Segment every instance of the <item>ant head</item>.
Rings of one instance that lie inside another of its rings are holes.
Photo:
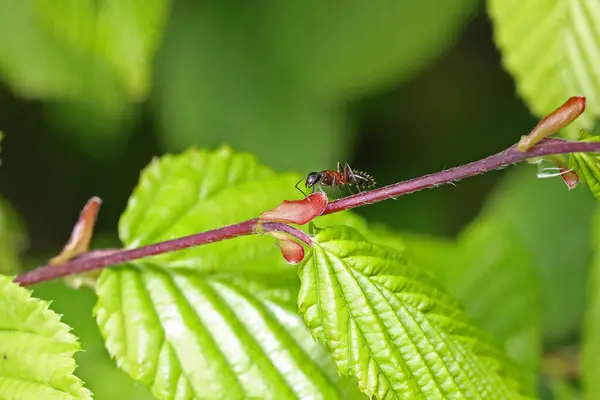
[[[318,172],[313,172],[309,173],[306,179],[305,185],[308,189],[308,187],[312,187],[318,183],[322,176],[321,177],[322,174]]]

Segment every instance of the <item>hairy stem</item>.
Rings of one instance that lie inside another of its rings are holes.
[[[485,173],[494,170],[503,168],[529,158],[548,155],[581,152],[600,152],[600,146],[592,147],[583,142],[573,142],[556,139],[545,139],[527,152],[519,151],[515,145],[499,153],[474,162],[410,180],[397,183],[366,192],[355,194],[329,203],[322,215],[343,211],[397,197],[425,189],[436,187],[443,184],[453,183],[462,179]]]
[[[40,267],[16,277],[15,282],[25,286],[60,278],[70,275],[99,269],[124,263],[129,261],[215,242],[256,233],[259,226],[258,218],[246,221],[213,230],[158,243],[148,245],[133,249],[115,250],[103,250],[91,251],[72,260],[58,265],[51,264]],[[265,232],[274,231],[280,231],[291,235],[309,245],[312,243],[310,237],[296,228],[284,224],[273,222],[267,222],[260,225]]]
[[[256,233],[260,231],[280,231],[291,235],[308,245],[312,244],[310,237],[298,229],[285,224],[274,222],[265,222],[260,224],[258,218],[246,221],[209,231],[133,249],[115,250],[99,250],[86,253],[72,260],[59,265],[48,265],[40,267],[16,277],[15,281],[25,286],[60,278],[70,275],[100,269],[151,256]],[[554,154],[585,152],[600,152],[600,142],[572,142],[554,139],[545,139],[527,152],[521,152],[513,146],[504,151],[481,160],[436,173],[343,198],[328,204],[323,214],[328,214],[354,208],[449,183],[511,165],[529,158]]]

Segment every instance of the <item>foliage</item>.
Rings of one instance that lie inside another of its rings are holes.
[[[83,382],[73,375],[75,367],[74,353],[81,349],[76,337],[69,332],[70,328],[60,321],[59,315],[48,309],[49,303],[32,297],[29,291],[15,284],[9,276],[0,276],[0,283],[0,349],[0,392],[3,398],[14,398],[27,399],[42,398],[51,400],[84,399],[92,399],[91,393],[83,387]]]
[[[600,75],[596,67],[600,59],[600,34],[594,28],[600,21],[600,10],[593,0],[576,1],[544,0],[532,1],[525,7],[521,3],[499,0],[488,0],[488,10],[494,22],[495,38],[496,43],[503,53],[503,62],[510,73],[514,76],[519,94],[524,98],[532,111],[540,118],[562,104],[569,96],[576,94],[587,96],[588,105],[586,114],[569,128],[571,137],[576,137],[580,127],[592,129],[600,113],[600,101],[597,96],[600,86]]]
[[[428,268],[440,281],[447,290],[461,300],[467,311],[479,325],[505,346],[509,355],[533,378],[538,366],[542,344],[540,285],[530,253],[520,239],[514,227],[501,218],[494,215],[481,215],[461,232],[455,242],[434,237],[413,235],[406,235],[405,240],[411,255],[415,262]],[[533,379],[529,380],[530,387],[534,387]]]
[[[314,241],[300,266],[286,265],[271,236],[252,235],[129,262],[103,270],[94,292],[73,291],[56,282],[35,288],[35,295],[51,301],[80,339],[86,352],[46,303],[10,281],[21,267],[21,253],[27,243],[24,224],[13,209],[10,189],[0,200],[0,272],[1,304],[0,398],[91,398],[75,370],[99,399],[121,397],[141,399],[248,398],[398,399],[403,398],[547,398],[594,397],[598,392],[599,296],[598,216],[591,218],[600,196],[600,165],[597,154],[572,154],[568,164],[591,190],[566,191],[560,180],[534,180],[531,166],[508,174],[492,191],[481,210],[462,211],[465,199],[447,205],[442,195],[434,202],[392,202],[379,209],[382,227],[347,211],[317,218],[313,226],[301,227]],[[119,221],[120,244],[128,249],[177,238],[253,218],[283,201],[300,197],[294,186],[303,175],[278,170],[310,171],[354,158],[375,160],[386,180],[399,181],[406,165],[411,173],[434,159],[443,168],[482,144],[481,124],[506,123],[512,142],[527,129],[525,120],[488,107],[499,120],[489,121],[475,98],[472,109],[448,98],[497,96],[490,79],[477,71],[479,53],[460,53],[460,60],[432,78],[426,69],[458,38],[477,6],[476,0],[442,0],[432,4],[405,0],[386,4],[349,3],[339,4],[269,2],[252,5],[223,1],[190,2],[111,0],[0,0],[0,35],[11,40],[0,40],[0,79],[20,101],[38,101],[39,119],[59,133],[61,142],[44,131],[44,146],[32,146],[25,135],[27,152],[15,155],[32,163],[46,156],[62,162],[82,186],[106,175],[110,187],[124,187],[123,202],[147,152],[184,151],[156,158],[144,169]],[[573,95],[586,95],[588,111],[563,134],[574,139],[582,127],[593,132],[600,112],[600,77],[594,66],[600,62],[600,10],[594,1],[487,1],[487,9],[504,65],[529,109],[540,118]],[[577,341],[581,332],[582,386],[554,375],[544,377],[544,352]],[[455,218],[455,238],[399,232],[406,217],[436,228]],[[359,107],[372,108],[371,96],[387,99],[384,110],[369,115],[378,123],[358,129]],[[447,121],[459,121],[460,107],[478,134],[467,137],[447,129]],[[69,159],[72,152],[87,152],[101,172],[92,172]],[[407,87],[408,99],[382,91],[421,79],[421,86]],[[437,136],[419,135],[419,122],[433,121]],[[473,91],[445,74],[462,70]],[[393,140],[369,130],[390,124]],[[186,149],[191,145],[212,149],[225,142],[249,155],[224,146],[211,150]],[[14,148],[16,135],[9,134],[2,150]],[[42,189],[26,194],[39,206]],[[47,187],[62,191],[62,175]],[[420,147],[431,154],[420,166]],[[583,135],[581,141],[598,141],[598,136]],[[31,174],[47,179],[42,167]],[[495,146],[505,138],[485,138]],[[52,235],[60,230],[44,221]],[[430,117],[438,106],[443,118]]]
[[[323,348],[312,340],[295,309],[295,299],[298,287],[295,271],[284,263],[277,249],[266,238],[251,236],[169,254],[103,271],[97,287],[98,303],[95,309],[98,324],[111,354],[126,372],[149,387],[157,398],[214,398],[225,392],[232,398],[245,397],[283,398],[348,398],[346,384],[340,382]],[[237,155],[226,147],[214,152],[191,150],[181,155],[163,157],[146,168],[121,220],[119,231],[125,246],[133,247],[222,226],[255,216],[278,203],[281,199],[293,196],[295,175],[277,175],[248,155]]]
[[[368,242],[356,231],[343,227],[332,227],[316,233],[311,257],[307,258],[299,272],[302,284],[299,296],[300,311],[314,336],[327,345],[341,374],[350,375],[358,381],[359,388],[368,395],[381,399],[410,398],[475,398],[481,396],[488,398],[519,398],[521,390],[518,373],[510,369],[508,360],[489,342],[489,338],[473,326],[470,319],[455,300],[447,294],[415,266],[408,263],[401,252]]]

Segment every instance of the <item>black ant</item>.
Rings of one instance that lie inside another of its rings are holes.
[[[376,183],[373,177],[363,172],[357,170],[353,170],[346,162],[342,165],[339,161],[337,164],[337,170],[324,170],[320,172],[312,172],[307,175],[305,182],[305,188],[312,188],[312,193],[314,193],[317,187],[322,193],[322,186],[335,187],[346,185],[349,186],[356,186],[360,193],[361,188],[369,188],[375,186]],[[303,195],[307,195],[297,186],[304,180],[300,180],[295,186]]]

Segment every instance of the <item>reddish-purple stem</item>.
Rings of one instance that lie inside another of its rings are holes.
[[[60,278],[68,275],[95,270],[150,256],[171,252],[210,243],[255,233],[257,227],[258,219],[252,219],[243,222],[204,232],[141,247],[133,249],[117,250],[102,250],[92,251],[63,264],[42,266],[16,277],[15,281],[25,286]],[[309,245],[312,243],[310,237],[296,228],[283,224],[274,222],[262,223],[262,230],[267,231],[281,231],[291,235]]]
[[[338,212],[397,197],[425,189],[435,187],[440,185],[458,181],[462,179],[505,167],[532,157],[543,156],[553,154],[558,154],[582,152],[600,152],[600,145],[594,146],[588,146],[589,143],[568,141],[556,139],[545,139],[527,152],[521,152],[514,145],[504,151],[480,160],[439,172],[406,181],[393,184],[373,190],[352,195],[329,203],[322,215]]]
[[[445,184],[507,166],[528,158],[553,154],[584,152],[600,152],[600,142],[572,142],[555,139],[545,139],[527,152],[521,152],[513,146],[502,152],[484,159],[436,173],[343,198],[330,203],[323,214],[328,214],[353,208]],[[24,286],[60,278],[65,276],[99,269],[147,257],[237,237],[257,233],[258,218],[246,221],[209,231],[128,250],[105,250],[91,251],[63,264],[42,266],[17,277],[15,281]],[[262,224],[263,231],[280,231],[290,234],[308,245],[312,243],[311,238],[296,228],[278,222],[266,222]]]

